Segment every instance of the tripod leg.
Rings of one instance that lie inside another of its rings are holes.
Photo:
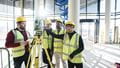
[[[51,67],[52,68],[53,68],[52,62],[50,61],[50,57],[48,53],[47,49],[45,49],[45,52],[47,56],[47,58]]]

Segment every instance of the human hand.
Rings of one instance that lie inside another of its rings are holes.
[[[28,39],[27,41],[24,41],[20,43],[21,45],[25,46],[29,44],[29,43]]]
[[[68,56],[72,59],[74,56],[75,55],[70,54],[70,56]]]

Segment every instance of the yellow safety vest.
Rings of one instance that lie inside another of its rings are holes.
[[[52,36],[51,35],[47,35],[47,32],[45,31],[43,31],[42,40],[42,44],[44,49],[46,49],[50,48],[51,50],[52,46]]]
[[[71,40],[69,39],[68,34],[66,34],[64,35],[64,39],[63,44],[64,42],[63,47],[63,60],[68,60],[72,62],[73,63],[82,63],[82,57],[81,53],[80,53],[76,55],[71,59],[69,58],[70,54],[76,50],[77,48],[78,50],[79,44],[79,36],[76,32],[72,37]]]
[[[54,52],[61,53],[62,53],[63,47],[63,40],[61,39],[54,38]],[[64,34],[66,32],[64,30],[60,30],[59,34],[56,29],[54,32],[54,33],[58,35],[60,34]]]
[[[25,46],[20,44],[19,46],[12,48],[12,56],[15,57],[19,57],[24,55],[25,53]],[[15,38],[14,43],[19,43],[24,41],[24,38],[22,34],[20,34],[22,33],[17,30],[12,30],[13,33]]]

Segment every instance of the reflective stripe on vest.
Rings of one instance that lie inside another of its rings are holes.
[[[63,47],[63,40],[61,39],[54,38],[54,52],[62,53]],[[65,32],[65,30],[60,30],[60,32],[58,33],[56,29],[54,32],[55,34],[64,34]]]
[[[25,51],[25,47],[22,45],[17,46],[19,47],[12,48],[12,56],[15,57],[19,57],[24,55]],[[24,38],[22,34],[20,34],[22,33],[17,30],[12,30],[13,33],[15,38],[14,43],[19,43],[24,41]]]
[[[52,46],[52,36],[51,35],[47,35],[47,33],[48,32],[44,31],[43,30],[42,41],[43,48],[47,49],[50,48],[51,50]]]
[[[63,52],[63,60],[68,60],[72,62],[73,63],[81,63],[83,61],[81,60],[82,56],[81,53],[80,53],[76,55],[71,59],[69,57],[71,53],[77,49],[78,49],[79,45],[79,36],[76,32],[72,37],[70,41],[67,33],[66,35],[65,33],[64,38]]]

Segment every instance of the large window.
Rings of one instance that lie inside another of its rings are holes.
[[[5,40],[8,32],[12,29],[16,28],[16,18],[19,16],[21,16],[21,8],[19,7],[20,3],[19,2],[21,1],[16,1],[14,5],[13,0],[0,0],[0,24],[1,22],[0,29],[0,43],[1,43],[0,47],[4,47]],[[24,5],[25,3],[24,8],[25,6],[24,11],[24,15],[27,19],[27,27],[26,27],[28,31],[29,31],[31,35],[33,35],[33,31],[34,27],[33,22],[34,24],[34,20],[33,17],[34,19],[33,14],[33,4],[30,4],[29,7],[25,7],[27,6],[25,5],[29,3],[25,2]],[[15,5],[15,7],[12,6]],[[32,26],[29,26],[30,25]]]
[[[120,1],[118,0],[111,0],[111,7],[110,5],[111,9],[111,18],[110,22],[109,35],[109,41],[112,43],[120,43],[120,22],[119,24],[120,18],[120,6],[119,8],[120,4],[119,5]],[[93,3],[88,2],[85,4],[81,6],[81,11],[80,9],[81,16],[80,14],[80,19],[92,19],[90,18],[94,19],[98,19],[97,12],[98,14],[98,9],[97,11],[98,7],[98,3],[96,2],[99,0],[96,0],[92,2]],[[100,25],[99,30],[99,42],[104,43],[105,39],[105,26],[102,25],[105,25],[105,0],[101,0],[100,5],[100,23],[99,27]],[[85,2],[90,0],[84,0]]]

